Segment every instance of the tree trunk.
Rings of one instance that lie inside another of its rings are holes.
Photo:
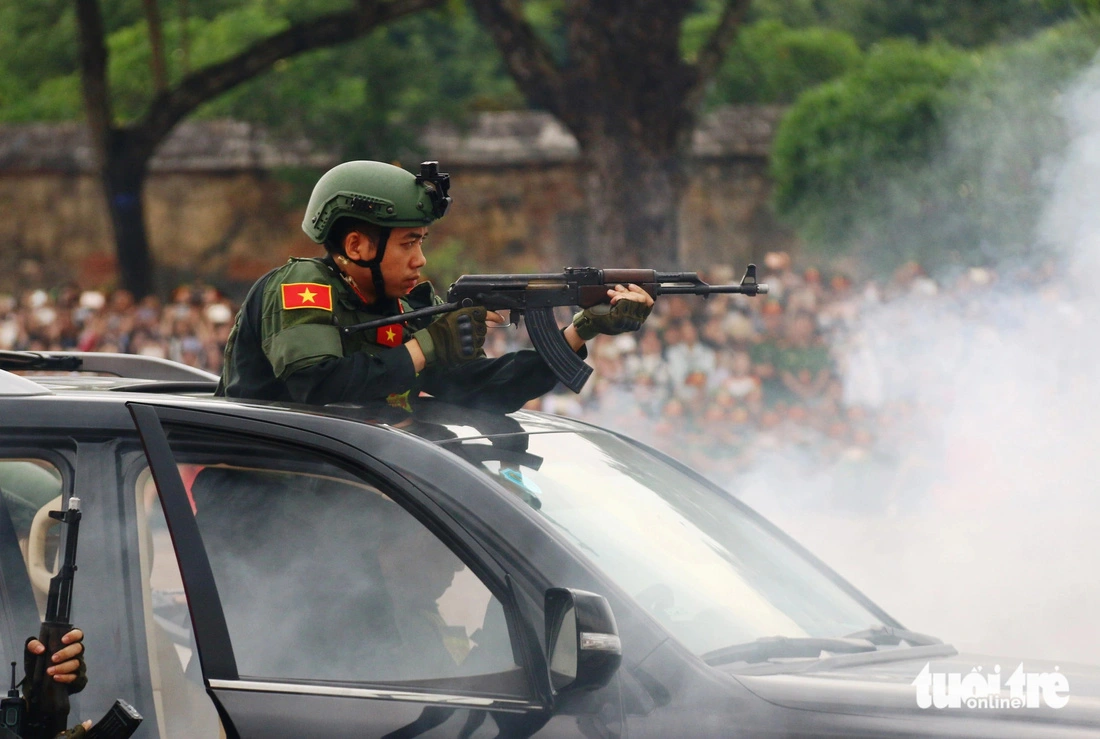
[[[121,286],[140,298],[153,291],[153,266],[145,230],[142,189],[153,152],[180,120],[206,102],[270,69],[278,61],[303,52],[344,43],[364,36],[377,27],[401,17],[441,5],[444,0],[357,0],[353,8],[321,15],[292,25],[280,32],[256,42],[235,56],[187,75],[171,89],[162,83],[166,77],[157,0],[143,0],[148,16],[154,54],[154,72],[158,79],[158,93],[144,117],[126,127],[118,127],[113,120],[107,72],[108,55],[105,28],[98,0],[75,0],[81,51],[81,76],[86,116],[95,148],[114,231]],[[181,11],[186,25],[186,3]]]
[[[682,58],[681,35],[682,24],[698,3],[688,0],[573,0],[562,4],[561,16],[566,52],[557,51],[528,23],[522,0],[468,0],[503,55],[504,64],[531,104],[555,114],[578,140],[585,177],[584,187],[588,209],[588,243],[581,257],[597,266],[671,268],[679,266],[679,207],[686,190],[685,166],[692,134],[707,83],[712,79],[745,16],[750,0],[725,0],[717,23],[692,64]]]
[[[166,90],[168,86],[168,76],[164,45],[162,24],[157,0],[143,0],[151,48],[151,69],[153,76],[155,88],[158,93]]]
[[[584,187],[589,218],[586,259],[592,266],[621,268],[640,267],[668,270],[679,267],[679,206],[686,188],[681,152],[654,153],[646,150],[641,141],[629,141],[620,136],[598,136],[584,147],[582,159],[585,175]]]
[[[153,292],[153,262],[147,239],[142,192],[146,176],[150,154],[135,150],[125,132],[114,131],[102,164],[102,174],[105,193],[114,231],[121,287],[131,292],[139,299]]]

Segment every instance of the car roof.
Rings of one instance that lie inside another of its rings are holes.
[[[386,403],[315,405],[230,399],[212,396],[219,377],[208,372],[160,358],[121,354],[69,352],[22,352],[0,351],[0,398],[40,396],[95,398],[103,402],[132,402],[138,394],[144,402],[225,410],[227,406],[242,411],[266,415],[273,411],[334,418],[398,430],[441,445],[454,442],[538,433],[594,431],[598,428],[577,420],[530,411],[521,411],[509,414],[455,406],[427,397],[415,399],[412,412]]]

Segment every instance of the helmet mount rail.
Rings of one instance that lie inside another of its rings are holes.
[[[449,173],[440,173],[438,161],[427,161],[421,163],[421,172],[416,178],[416,184],[423,186],[431,201],[433,214],[436,219],[444,217],[452,201],[449,195]]]

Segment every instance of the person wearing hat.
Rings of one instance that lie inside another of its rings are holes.
[[[558,380],[534,350],[518,351],[490,360],[482,352],[489,315],[481,305],[344,336],[340,328],[443,303],[429,282],[421,282],[421,270],[426,264],[423,247],[430,224],[445,214],[450,204],[449,177],[433,162],[424,162],[418,177],[394,165],[370,161],[352,161],[338,165],[322,176],[313,189],[302,229],[328,252],[324,258],[293,259],[260,278],[245,299],[228,340],[218,396],[319,404],[380,401],[408,410],[421,390],[448,402],[508,412],[551,390]],[[583,351],[584,342],[600,333],[615,334],[638,329],[651,309],[653,298],[634,285],[609,289],[610,312],[581,311],[562,334],[574,351]]]

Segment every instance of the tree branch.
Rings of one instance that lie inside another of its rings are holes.
[[[713,78],[735,39],[751,3],[750,0],[727,0],[717,26],[700,51],[695,66],[695,81],[685,97],[689,109],[696,110],[702,99],[707,83]]]
[[[167,66],[165,56],[162,24],[157,0],[143,0],[143,4],[147,22],[151,51],[151,67],[153,74],[155,88],[159,94],[168,88]]]
[[[180,47],[182,52],[181,63],[182,72],[184,76],[190,74],[190,48],[191,44],[189,28],[190,17],[189,8],[189,0],[179,0],[180,32]]]
[[[107,51],[104,39],[104,26],[98,0],[76,0],[80,47],[81,82],[87,120],[93,139],[97,143],[96,150],[101,154],[105,151],[112,122],[109,87],[107,77]]]
[[[549,46],[541,39],[523,16],[521,3],[517,0],[469,0],[482,25],[488,30],[502,55],[509,72],[531,105],[544,108],[561,117],[561,112],[568,108],[561,71],[556,64]]]
[[[149,154],[180,120],[204,103],[269,69],[278,61],[305,51],[336,45],[362,36],[382,25],[403,16],[441,5],[445,0],[360,0],[356,10],[334,13],[297,24],[278,34],[259,41],[227,61],[201,69],[187,76],[175,87],[159,95],[153,100],[145,117],[129,130],[142,139]]]

